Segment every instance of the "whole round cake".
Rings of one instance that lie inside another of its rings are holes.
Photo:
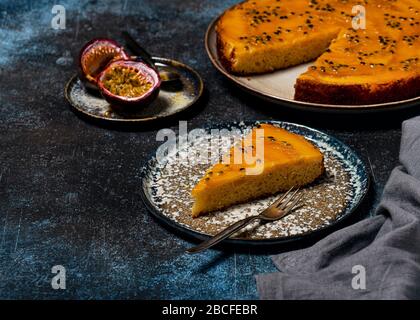
[[[316,59],[315,64],[297,78],[295,88],[295,99],[309,102],[333,104],[369,104],[396,101],[420,96],[420,0],[412,0],[248,0],[237,5],[226,11],[219,20],[216,28],[219,57],[225,68],[233,74],[246,75],[270,72],[311,61]]]

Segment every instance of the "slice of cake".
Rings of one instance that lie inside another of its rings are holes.
[[[203,177],[192,190],[194,201],[192,212],[193,217],[230,206],[236,204],[245,202],[265,196],[288,190],[292,187],[299,187],[312,182],[324,172],[323,154],[312,144],[303,137],[278,127],[268,124],[262,124],[255,128],[239,143],[233,146],[223,158],[221,162],[208,169]]]

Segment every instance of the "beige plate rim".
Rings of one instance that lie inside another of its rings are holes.
[[[219,57],[212,52],[217,50],[212,50],[216,44],[211,42],[211,38],[215,36],[215,26],[221,16],[220,14],[219,16],[212,20],[206,31],[205,38],[205,49],[210,60],[214,67],[228,79],[243,89],[254,95],[278,104],[286,104],[292,107],[307,110],[309,109],[317,111],[374,111],[395,110],[398,108],[407,108],[415,105],[415,104],[420,102],[420,96],[410,99],[379,104],[359,105],[344,105],[322,104],[299,101],[264,92],[250,85],[245,84],[238,79],[242,78],[231,74],[221,65]],[[252,76],[247,76],[247,78],[252,78]]]

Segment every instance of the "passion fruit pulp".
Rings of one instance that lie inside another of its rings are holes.
[[[125,51],[118,43],[110,39],[98,38],[90,41],[83,47],[80,53],[79,61],[80,65],[81,77],[87,87],[93,89],[97,89],[97,83],[96,81],[97,77],[100,73],[111,61],[125,59],[129,59],[129,55]]]
[[[102,96],[108,101],[115,110],[128,112],[138,110],[139,107],[143,107],[151,103],[158,95],[161,83],[159,75],[154,69],[142,62],[137,60],[119,60],[109,63],[105,68],[98,76],[96,80]]]

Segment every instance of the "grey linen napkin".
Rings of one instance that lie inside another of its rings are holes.
[[[272,257],[275,264],[280,272],[257,275],[257,287],[261,299],[420,299],[420,116],[403,122],[401,143],[399,159],[401,164],[393,170],[387,183],[376,215],[331,234],[311,247],[304,249],[280,254]]]

